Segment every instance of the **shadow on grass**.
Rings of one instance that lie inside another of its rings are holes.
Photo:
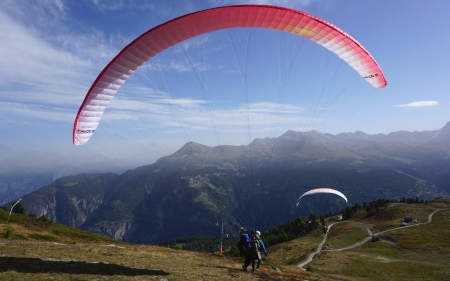
[[[37,258],[0,257],[0,272],[11,270],[22,273],[57,273],[80,274],[111,275],[139,276],[144,275],[169,275],[169,273],[162,270],[153,270],[132,268],[114,264],[92,263],[73,261],[60,261],[44,260]]]
[[[204,267],[208,267],[222,269],[228,269],[230,268],[226,266],[222,266],[210,265],[203,265]]]

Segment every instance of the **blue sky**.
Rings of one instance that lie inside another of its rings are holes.
[[[270,0],[250,1],[207,0],[201,1],[181,1],[85,0],[75,1],[53,0],[26,1],[2,0],[0,7],[0,144],[14,149],[51,150],[63,153],[101,153],[114,159],[133,156],[149,163],[162,156],[172,153],[190,140],[214,147],[221,144],[245,145],[255,138],[277,137],[289,129],[303,131],[313,130],[332,134],[360,131],[370,134],[387,133],[403,130],[420,131],[441,129],[450,119],[450,96],[448,92],[448,73],[450,42],[450,2],[443,0],[433,1],[431,5],[419,0],[407,1]],[[106,111],[98,129],[87,145],[76,147],[71,143],[73,121],[84,96],[99,73],[123,47],[150,28],[187,13],[219,6],[245,3],[278,5],[301,10],[331,22],[358,40],[375,58],[384,72],[388,82],[387,88],[374,89],[336,56],[315,43],[291,35],[255,29],[219,31],[188,40],[163,52],[132,75],[115,97]]]

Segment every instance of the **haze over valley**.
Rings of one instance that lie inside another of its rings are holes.
[[[1,182],[4,190],[3,201],[10,201],[20,196],[27,211],[65,224],[122,240],[137,243],[156,243],[179,237],[198,235],[211,235],[217,232],[216,222],[222,221],[227,232],[234,232],[240,225],[255,226],[263,230],[299,216],[307,216],[312,213],[338,212],[349,205],[371,201],[380,198],[397,198],[408,197],[429,200],[438,197],[447,197],[450,192],[448,176],[450,172],[450,123],[439,130],[419,132],[400,131],[387,134],[370,135],[360,132],[331,135],[314,131],[302,132],[289,131],[276,138],[255,139],[249,146],[232,146],[226,145],[211,147],[192,142],[187,143],[175,153],[161,158],[155,163],[116,173],[110,171],[121,170],[119,165],[113,166],[109,172],[95,169],[107,169],[107,159],[99,159],[90,171],[87,166],[63,165],[43,165],[56,162],[37,161],[36,165],[26,159],[34,154],[8,156],[9,151],[3,149]],[[331,196],[311,197],[298,207],[295,206],[296,198],[305,191],[317,187],[329,187],[339,190],[347,196],[349,204]],[[9,197],[14,187],[22,184],[24,193],[13,198]],[[6,165],[12,162],[28,164],[21,169],[19,165]],[[12,181],[12,175],[23,177],[23,181]]]

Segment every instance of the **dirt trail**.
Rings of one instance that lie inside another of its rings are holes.
[[[370,229],[366,226],[365,227],[369,235],[372,236],[373,234]]]
[[[423,223],[418,223],[411,225],[403,226],[390,229],[373,234],[377,236],[381,234],[392,231],[406,228],[413,227],[430,223],[432,220],[433,215],[437,212],[443,210],[449,210],[447,209],[438,209],[430,213],[428,217],[428,221]],[[342,248],[338,249],[326,250],[323,250],[327,252],[340,251],[350,249],[360,246],[372,239],[372,234],[370,230],[366,227],[367,231],[370,236],[352,245]],[[299,264],[300,265],[297,266],[301,268],[305,270],[307,269],[303,268],[306,264],[310,263],[315,255],[321,252],[323,244],[326,242],[328,236],[326,233],[323,240],[314,253],[311,253],[307,260]],[[330,232],[331,227],[336,223],[333,223],[328,228]]]
[[[328,236],[328,234],[324,234],[324,238],[322,242],[319,245],[314,253],[310,254],[306,261],[305,261],[297,266],[303,269],[305,269],[302,267],[312,261],[313,257],[321,251],[323,245],[326,241]],[[336,222],[328,226],[328,232],[329,230]]]

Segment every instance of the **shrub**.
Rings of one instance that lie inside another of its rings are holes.
[[[49,221],[47,217],[44,215],[42,215],[42,216],[38,218],[38,220],[43,222],[46,223],[51,223],[51,221]]]
[[[25,215],[26,213],[26,211],[22,204],[20,202],[15,206],[14,207],[12,211],[14,213]]]
[[[7,226],[6,230],[5,231],[2,235],[2,238],[7,239],[11,238],[12,237],[14,233],[14,229],[10,226]]]

